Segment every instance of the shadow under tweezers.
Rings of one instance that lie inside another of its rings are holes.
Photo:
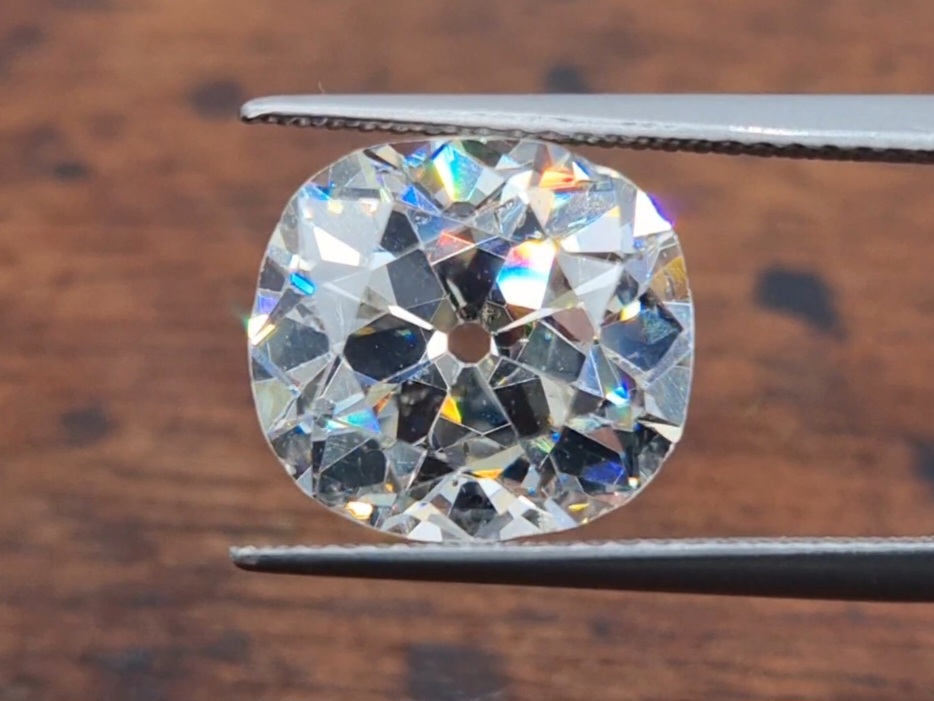
[[[259,572],[328,577],[532,586],[537,587],[834,600],[905,602],[934,602],[934,538],[888,538],[744,539],[723,539],[615,541],[602,543],[435,545],[240,547],[230,549],[233,562],[242,569]]]

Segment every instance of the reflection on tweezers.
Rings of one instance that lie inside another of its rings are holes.
[[[258,98],[243,106],[240,117],[248,123],[272,123],[301,126],[427,134],[497,133],[571,143],[658,150],[840,160],[934,163],[934,96],[920,95],[603,95],[307,95]]]
[[[234,548],[230,553],[236,566],[258,572],[353,578],[535,586],[540,587],[747,596],[902,602],[934,602],[934,538],[881,538],[875,539],[821,538],[817,539],[728,539],[619,541],[603,543],[351,546],[249,547]]]

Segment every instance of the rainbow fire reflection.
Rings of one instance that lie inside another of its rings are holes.
[[[506,303],[528,309],[537,309],[542,306],[548,287],[548,281],[556,251],[555,244],[549,240],[529,240],[511,249],[497,277],[497,284]]]

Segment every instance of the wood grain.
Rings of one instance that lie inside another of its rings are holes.
[[[249,394],[241,318],[250,305],[258,261],[282,205],[303,178],[371,136],[240,126],[234,117],[240,101],[255,95],[304,91],[932,91],[931,4],[924,0],[746,1],[742,3],[528,0],[509,3],[334,0],[2,0],[0,15],[0,701],[290,699],[377,701],[713,699],[929,700],[934,686],[934,608],[303,580],[240,574],[225,559],[231,543],[350,542],[375,538],[315,508],[284,477],[259,435]],[[934,371],[929,360],[934,318],[931,231],[934,169],[616,152],[589,154],[632,175],[673,213],[687,253],[697,302],[699,331],[697,376],[688,437],[657,482],[634,504],[586,530],[586,537],[790,534],[916,534],[934,531]]]

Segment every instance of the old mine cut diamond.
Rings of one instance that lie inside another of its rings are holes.
[[[483,138],[452,138],[379,145],[348,155],[305,183],[289,202],[267,248],[248,330],[254,395],[261,425],[275,453],[302,489],[323,504],[359,522],[418,541],[502,540],[573,528],[625,503],[651,479],[680,437],[685,419],[693,360],[693,312],[682,254],[675,233],[647,195],[621,175],[550,143]]]

